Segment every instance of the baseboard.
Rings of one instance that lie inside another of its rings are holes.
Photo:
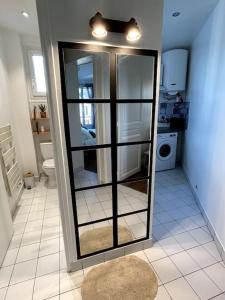
[[[108,251],[100,254],[94,255],[90,257],[78,260],[71,263],[70,268],[68,271],[72,271],[72,272],[76,271],[102,263],[107,261],[121,257],[127,255],[152,247],[153,243],[152,239],[147,240],[135,243],[119,248]]]
[[[222,258],[225,264],[225,250],[220,240],[217,235],[215,230],[208,217],[208,216],[203,208],[201,203],[191,182],[187,174],[186,168],[183,165],[183,171],[187,181],[188,181],[190,187],[193,195],[198,206],[206,223],[209,230],[211,234],[216,245],[218,251]]]

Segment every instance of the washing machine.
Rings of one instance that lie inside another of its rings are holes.
[[[157,135],[157,143],[156,164],[156,171],[161,171],[175,168],[176,163],[176,159],[177,139],[177,133],[163,133]]]

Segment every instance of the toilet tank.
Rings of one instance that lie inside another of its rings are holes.
[[[45,160],[49,159],[54,158],[53,149],[53,144],[50,142],[46,142],[44,143],[40,143],[40,147],[43,158]]]

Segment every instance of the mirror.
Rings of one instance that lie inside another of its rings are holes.
[[[106,187],[100,187],[98,188],[81,191],[75,193],[76,197],[77,210],[78,218],[78,223],[80,224],[92,221],[103,219],[107,217],[112,217],[112,188],[113,187],[110,186]]]
[[[111,148],[102,148],[100,149],[87,150],[73,151],[72,154],[73,163],[74,177],[75,187],[76,189],[81,188],[93,186],[97,185],[110,183],[112,179],[111,172]]]
[[[151,133],[152,111],[152,103],[122,103],[117,105],[117,140],[119,143],[130,142],[135,142],[150,141],[151,137]]]
[[[109,54],[102,52],[96,52],[86,51],[71,49],[64,49],[64,63],[65,79],[66,91],[67,99],[80,99],[81,101],[87,99],[109,99],[110,95],[109,82],[110,84],[109,75]]]
[[[118,247],[117,240],[120,246],[140,239],[147,238],[147,217],[149,208],[149,163],[152,152],[151,144],[152,140],[151,130],[154,119],[153,112],[154,91],[156,74],[154,74],[155,63],[157,59],[157,51],[148,51],[101,46],[96,46],[76,44],[72,47],[70,43],[59,43],[60,52],[61,73],[65,88],[63,92],[64,98],[63,108],[65,127],[69,134],[65,136],[69,153],[68,157],[70,174],[70,181],[74,183],[75,191],[71,190],[73,204],[76,208],[75,223],[79,225],[75,230],[79,238],[80,254],[79,259],[90,254]],[[117,233],[113,226],[117,222]],[[116,79],[115,84],[109,85]],[[116,169],[111,167],[116,165]]]
[[[136,213],[123,217],[118,218],[118,242],[120,245],[129,242],[146,237],[147,229],[147,212],[144,212],[140,213]]]
[[[107,144],[111,144],[111,137],[110,114],[110,104],[106,103],[87,103],[69,103],[68,105],[69,125],[71,145],[73,147],[89,146]]]
[[[120,99],[153,99],[154,68],[154,57],[149,56],[135,55],[117,55],[117,98]]]

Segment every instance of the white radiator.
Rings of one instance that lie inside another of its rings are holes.
[[[6,188],[7,191],[10,198],[10,207],[11,211],[13,211],[20,197],[23,187],[23,180],[21,175],[21,171],[16,157],[16,149],[13,143],[13,139],[10,125],[8,125],[0,128],[0,159],[1,167]]]

